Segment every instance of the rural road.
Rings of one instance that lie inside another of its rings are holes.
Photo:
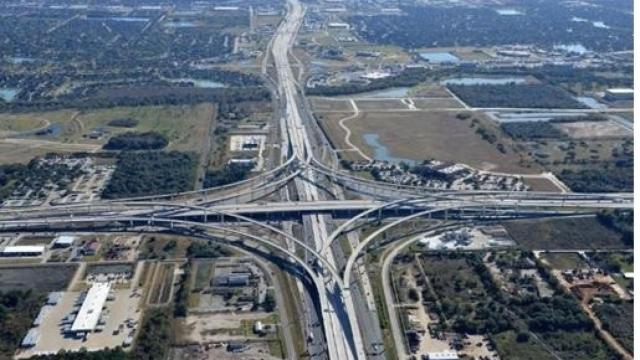
[[[349,99],[350,103],[353,109],[353,114],[341,119],[339,122],[339,125],[345,132],[344,142],[354,151],[356,152],[363,158],[367,161],[371,162],[373,160],[368,156],[358,147],[352,143],[350,139],[351,137],[351,131],[344,123],[347,121],[354,119],[358,117],[360,113],[359,109],[354,99]]]

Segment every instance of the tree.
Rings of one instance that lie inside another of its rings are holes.
[[[264,300],[262,304],[263,307],[266,312],[270,312],[274,310],[276,305],[275,298],[272,292],[267,292],[267,293]]]
[[[528,332],[527,332],[521,331],[523,332],[519,332],[516,337],[516,341],[520,343],[523,343],[528,341],[530,336]]]

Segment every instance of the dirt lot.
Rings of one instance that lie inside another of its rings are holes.
[[[178,321],[180,338],[176,340],[179,343],[206,343],[223,342],[232,340],[255,339],[259,339],[258,335],[254,334],[252,329],[255,321],[259,320],[266,324],[273,324],[275,318],[267,313],[261,312],[251,312],[247,313],[221,313],[217,314],[201,313],[194,315],[190,315],[185,318]]]
[[[528,249],[536,250],[610,248],[626,248],[621,240],[621,235],[605,227],[599,223],[595,217],[582,217],[578,218],[537,220],[525,220],[504,222],[504,224],[512,238],[522,246]]]
[[[241,354],[239,354],[227,351],[226,346],[221,343],[215,344],[211,346],[191,345],[187,347],[175,347],[171,349],[169,359],[176,360],[233,360],[241,358],[248,359],[275,360],[284,358],[270,354],[271,350],[270,342],[258,341],[253,341],[248,343],[248,349]]]
[[[614,137],[633,136],[632,132],[622,127],[618,124],[612,121],[594,121],[590,122],[573,122],[553,124],[558,128],[572,138],[581,139],[586,138],[609,137]]]
[[[469,120],[462,121],[455,118],[456,112],[430,112],[417,111],[398,113],[365,113],[356,119],[351,120],[346,124],[352,131],[352,142],[370,156],[374,153],[373,149],[363,141],[362,135],[369,133],[375,133],[379,135],[381,143],[385,145],[392,156],[420,161],[431,158],[468,164],[479,169],[516,173],[538,173],[540,169],[523,167],[519,163],[520,157],[509,149],[510,140],[502,137],[498,138],[498,142],[504,142],[507,153],[503,154],[498,151],[495,144],[491,144],[483,139],[470,124]],[[344,131],[337,126],[337,122],[326,122],[327,127],[337,127],[328,131],[333,140],[337,142],[344,137]],[[479,119],[483,127],[491,128],[491,124],[484,119]],[[335,134],[340,134],[336,140]]]
[[[57,264],[55,265],[36,265],[14,266],[4,266],[0,267],[0,291],[16,290],[25,290],[29,289],[44,292],[58,291],[65,290],[70,281],[77,269],[77,264]]]

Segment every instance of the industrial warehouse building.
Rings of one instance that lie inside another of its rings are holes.
[[[40,256],[44,253],[45,249],[45,245],[20,245],[18,246],[7,246],[0,252],[0,256],[7,257],[21,257],[36,256]]]
[[[22,348],[23,347],[31,347],[35,346],[38,342],[40,338],[40,335],[37,329],[33,328],[31,328],[27,333],[23,339],[21,343]]]
[[[78,333],[83,332],[87,333],[95,330],[102,314],[102,310],[111,290],[111,283],[103,282],[105,283],[95,283],[88,291],[84,300],[72,325],[70,331]]]
[[[63,248],[71,246],[75,241],[75,236],[71,235],[62,234],[57,236],[56,237],[53,241],[51,245],[55,248]]]
[[[605,90],[605,96],[604,96],[606,100],[614,101],[619,100],[633,100],[634,98],[634,90],[629,88],[613,88]]]

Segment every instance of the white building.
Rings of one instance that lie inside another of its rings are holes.
[[[27,333],[23,339],[21,343],[22,348],[23,347],[31,347],[35,346],[38,342],[40,338],[40,335],[37,329],[33,328],[31,328]]]
[[[95,283],[88,291],[84,300],[72,325],[70,331],[73,332],[92,332],[96,327],[100,318],[104,305],[107,300],[111,288],[111,284],[107,282],[102,283]]]
[[[617,100],[633,100],[634,96],[634,90],[629,88],[613,88],[605,90],[605,99],[614,101]]]
[[[368,72],[361,75],[362,78],[372,80],[385,78],[390,76],[392,74],[388,72],[378,71],[370,71],[372,72]]]
[[[334,29],[341,29],[348,30],[350,29],[350,25],[348,23],[338,22],[330,22],[329,24],[328,22],[328,27]]]
[[[60,248],[65,247],[67,247],[72,246],[76,238],[72,235],[70,235],[62,234],[55,237],[52,243],[54,248],[55,247]]]
[[[240,8],[237,6],[215,6],[214,9],[214,11],[238,11]]]
[[[430,360],[458,360],[459,358],[456,352],[454,351],[444,351],[442,352],[433,352],[427,353],[425,359]]]
[[[15,246],[6,246],[0,254],[0,256],[7,257],[23,257],[36,256],[40,256],[44,253],[45,249],[45,245],[17,245]]]

